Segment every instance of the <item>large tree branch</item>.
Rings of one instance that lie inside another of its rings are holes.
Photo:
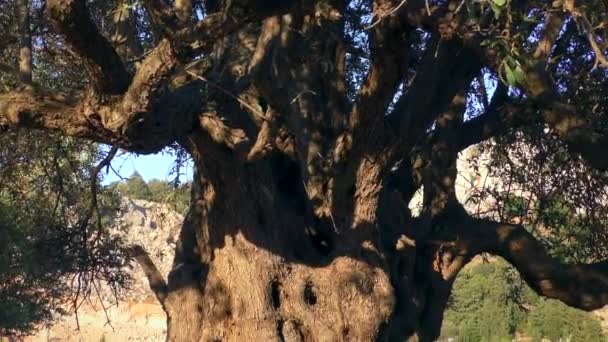
[[[59,96],[54,97],[35,95],[29,91],[23,91],[4,94],[0,95],[0,125],[4,127],[27,128],[55,131],[67,136],[79,137],[110,144],[112,143],[112,136],[101,127],[96,127],[92,124],[81,114],[84,109],[78,103]]]
[[[51,96],[38,94],[27,90],[8,93],[0,95],[0,126],[11,128],[19,128],[38,129],[58,132],[66,136],[76,137],[118,146],[127,150],[140,153],[151,153],[159,150],[168,144],[184,136],[192,129],[195,109],[201,107],[200,98],[193,96],[198,90],[185,88],[159,99],[159,103],[150,113],[146,113],[145,117],[135,116],[130,124],[125,126],[115,126],[105,119],[120,110],[115,104],[105,105],[90,97],[75,98],[56,95]]]
[[[408,66],[408,44],[406,37],[411,28],[395,10],[400,5],[400,1],[380,0],[373,2],[373,20],[375,24],[371,26],[370,38],[371,66],[366,78],[359,91],[358,98],[351,115],[350,126],[354,148],[373,148],[382,147],[382,141],[372,141],[382,139],[384,128],[384,117],[389,103],[407,72]]]
[[[176,38],[190,43],[191,53],[198,54],[208,52],[211,47],[215,44],[218,38],[225,36],[245,27],[246,24],[262,20],[274,16],[285,14],[292,10],[301,1],[295,0],[274,1],[256,0],[247,0],[231,5],[228,13],[215,13],[207,15],[204,20],[197,22],[193,28],[187,28],[177,33]]]
[[[332,0],[316,6],[312,3],[302,4],[297,12],[282,16],[276,16],[266,19],[257,40],[257,45],[248,67],[257,94],[269,108],[261,115],[254,113],[256,123],[263,128],[259,130],[258,139],[263,138],[267,141],[288,130],[295,138],[298,155],[302,160],[303,175],[308,183],[310,175],[323,173],[323,160],[329,154],[333,140],[343,129],[346,116],[345,55],[344,43],[342,36],[344,21],[342,17],[344,2]],[[307,40],[298,32],[307,32]],[[312,191],[316,187],[309,184],[308,189]]]
[[[468,121],[464,122],[458,130],[459,134],[459,138],[457,142],[460,151],[465,149],[472,145],[476,144],[508,132],[510,130],[520,128],[537,115],[535,109],[530,107],[530,102],[518,103],[508,96],[508,86],[503,83],[499,83],[491,102],[484,113]]]
[[[155,264],[143,247],[139,245],[132,245],[129,250],[130,254],[142,268],[148,280],[151,289],[163,307],[168,294],[168,290],[166,282]]]
[[[467,87],[475,76],[481,69],[481,62],[477,55],[470,49],[464,46],[457,39],[447,40],[436,40],[427,50],[423,64],[417,73],[411,87],[399,99],[393,111],[389,114],[388,119],[397,137],[396,143],[398,147],[395,151],[396,156],[402,155],[418,142],[425,134],[426,130],[437,117],[449,107],[451,101],[459,90]]]
[[[188,44],[192,37],[187,35],[192,33],[189,27],[169,38],[164,38],[159,43],[148,55],[141,64],[119,105],[116,110],[110,112],[105,120],[110,129],[126,132],[135,124],[144,120],[149,120],[150,113],[154,112],[158,97],[166,90],[166,85],[178,66],[190,58],[195,53],[190,49],[194,46]],[[263,14],[255,12],[257,14],[244,17],[228,16],[227,20],[220,13],[207,16],[197,24],[196,30],[195,49],[198,53],[207,53],[218,40],[237,30],[248,22],[263,18]],[[270,15],[274,12],[266,8],[264,13]],[[282,6],[273,9],[280,13]]]
[[[179,56],[169,40],[163,39],[157,46],[144,60],[141,64],[122,100],[120,115],[116,124],[123,125],[132,121],[135,116],[141,113],[148,113],[152,111],[153,107],[156,103],[154,102],[165,88],[168,80],[179,63]]]
[[[432,140],[424,146],[417,158],[422,166],[417,170],[423,186],[423,192],[422,209],[414,238],[418,241],[423,241],[427,239],[431,231],[433,219],[460,207],[456,195],[457,161],[459,152],[458,145],[459,134],[458,129],[462,124],[466,107],[466,94],[467,90],[463,88],[453,97],[447,110],[440,114],[437,119],[435,133]]]
[[[474,255],[483,252],[487,252],[501,256],[513,265],[520,273],[523,279],[538,293],[548,298],[557,299],[573,307],[588,311],[594,310],[602,307],[608,303],[608,262],[604,261],[590,264],[565,264],[549,255],[542,244],[522,226],[518,225],[504,224],[489,220],[467,217],[455,222],[446,221],[446,225],[452,225],[460,227],[456,243],[462,254]]]
[[[85,0],[48,0],[47,5],[47,10],[57,31],[63,34],[66,40],[83,60],[87,70],[98,91],[105,94],[120,94],[126,90],[130,82],[130,75],[126,70],[119,56],[110,43],[99,31],[89,15]]]
[[[56,26],[70,44],[83,58],[94,80],[98,80],[96,92],[87,92],[74,98],[50,97],[27,91],[0,95],[0,122],[5,126],[54,130],[66,135],[90,139],[95,141],[112,144],[131,151],[146,153],[157,151],[191,131],[195,122],[194,118],[201,110],[200,84],[186,85],[172,91],[167,86],[171,76],[177,67],[192,56],[188,41],[183,42],[178,39],[164,39],[152,50],[141,64],[132,80],[126,72],[119,57],[108,42],[98,31],[88,14],[84,0],[59,1],[49,1],[49,11]],[[199,23],[197,28],[203,43],[200,52],[208,52],[217,40],[235,31],[245,23],[253,21],[266,14],[280,13],[287,9],[283,3],[275,6],[264,5],[254,14],[245,13],[238,27],[234,18],[226,22],[217,16],[209,16]],[[119,97],[98,97],[99,93],[125,93]]]
[[[482,41],[477,35],[468,33],[463,34],[462,19],[458,12],[462,7],[462,1],[448,1],[446,5],[432,4],[423,0],[409,0],[402,14],[411,26],[421,26],[433,32],[433,36],[429,42],[422,64],[416,72],[414,80],[410,86],[399,99],[393,110],[388,116],[388,121],[396,136],[395,142],[394,157],[400,157],[420,141],[426,134],[427,129],[437,117],[441,113],[445,111],[458,91],[469,86],[471,81],[480,71],[483,64],[483,55],[477,48]],[[493,12],[489,10],[480,17],[479,25],[481,29],[488,29],[493,19]]]

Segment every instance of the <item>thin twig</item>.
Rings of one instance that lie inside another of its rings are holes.
[[[399,4],[389,11],[389,12],[382,15],[374,22],[368,26],[364,27],[364,30],[368,30],[374,27],[379,24],[382,20],[398,11],[401,7],[407,3],[407,0],[402,0]]]
[[[103,298],[101,296],[98,288],[93,279],[93,285],[103,310],[106,318],[106,322],[103,326],[108,325],[112,328],[112,331],[116,331],[111,323],[111,322],[110,318],[108,314],[107,309],[103,302]]]
[[[97,204],[97,177],[99,173],[103,168],[108,166],[111,162],[115,156],[118,150],[118,146],[113,146],[104,158],[100,162],[99,164],[94,167],[91,173],[91,183],[90,187],[91,195],[91,202],[86,214],[81,224],[81,230],[86,231],[86,226],[87,226],[95,211]],[[82,238],[86,243],[86,239]]]
[[[455,13],[459,13],[459,12],[465,3],[465,0],[462,0],[461,2],[454,12]]]
[[[585,32],[589,43],[595,55],[595,59],[594,68],[599,65],[605,68],[608,68],[608,60],[604,54],[601,47],[598,44],[596,40],[596,36],[593,31],[591,24],[585,14],[575,9],[569,10],[569,11],[578,26],[582,28]]]
[[[211,81],[207,79],[188,70],[185,70],[186,73],[194,77],[207,83],[215,88],[219,90],[223,93],[234,99],[242,105],[256,114],[260,116],[264,119],[266,119],[265,115],[259,110],[241,99],[240,98],[218,84]]]

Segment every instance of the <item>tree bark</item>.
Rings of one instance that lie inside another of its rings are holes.
[[[19,80],[23,85],[30,86],[32,85],[32,71],[33,67],[32,50],[32,43],[30,25],[29,4],[29,0],[19,0],[16,5],[16,15],[19,21],[19,73]]]
[[[249,340],[282,341],[373,341],[379,338],[393,311],[395,296],[387,264],[378,257],[371,244],[362,244],[354,240],[337,248],[333,229],[311,219],[306,196],[297,166],[280,156],[272,156],[235,170],[221,168],[223,155],[218,155],[210,162],[207,154],[205,159],[197,160],[199,167],[195,177],[192,206],[185,222],[176,255],[175,266],[168,280],[168,295],[164,303],[168,314],[168,341],[240,341]]]

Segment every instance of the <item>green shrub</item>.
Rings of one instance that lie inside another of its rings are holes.
[[[567,306],[558,301],[542,299],[523,283],[516,271],[504,261],[500,260],[495,262],[483,263],[464,270],[455,282],[450,305],[446,311],[442,329],[441,340],[452,338],[459,342],[489,342],[512,341],[517,331],[536,340],[547,339],[554,341],[578,341],[593,342],[606,340],[599,321],[590,314]]]

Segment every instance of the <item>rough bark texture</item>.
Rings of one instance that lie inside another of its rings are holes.
[[[501,68],[496,52],[482,43],[478,31],[467,32],[458,14],[460,1],[446,2],[371,0],[372,24],[365,29],[369,38],[369,69],[356,93],[348,94],[346,63],[349,44],[344,34],[348,1],[205,1],[205,17],[193,24],[193,1],[178,1],[173,8],[162,1],[142,1],[157,42],[134,69],[124,65],[135,52],[129,10],[120,6],[113,17],[114,31],[110,40],[100,33],[83,0],[47,0],[48,14],[54,26],[84,63],[92,86],[76,95],[46,94],[39,90],[20,89],[0,95],[0,126],[53,130],[66,135],[90,139],[139,153],[153,153],[176,141],[191,154],[195,168],[191,207],[184,223],[170,278],[164,281],[143,250],[135,248],[132,254],[146,271],[153,291],[168,314],[168,341],[401,341],[413,335],[419,341],[432,341],[438,338],[443,314],[456,274],[475,255],[486,251],[501,255],[514,264],[533,288],[544,295],[590,311],[608,302],[605,264],[566,267],[550,257],[524,228],[470,218],[455,198],[456,160],[461,149],[525,124],[522,113],[545,121],[568,146],[599,170],[606,167],[608,159],[597,147],[606,146],[606,136],[585,134],[591,126],[561,100],[556,87],[540,65],[547,59],[563,21],[550,17],[529,71],[536,81],[521,86],[531,102],[515,102],[502,84],[479,118],[464,122],[467,90],[484,65],[488,70]],[[411,218],[407,205],[420,186],[424,185],[424,207],[420,218]],[[430,31],[424,54],[416,60],[412,38],[420,27]],[[487,29],[493,15],[489,8],[477,25]],[[576,296],[580,284],[585,291]]]
[[[19,18],[19,41],[20,45],[19,52],[19,80],[22,84],[31,85],[32,81],[32,66],[33,62],[32,57],[32,43],[30,27],[29,5],[28,0],[21,0],[17,2],[16,10],[16,17]]]

